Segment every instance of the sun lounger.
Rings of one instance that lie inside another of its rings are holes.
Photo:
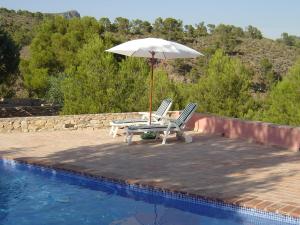
[[[149,112],[140,112],[139,114],[143,115],[142,116],[141,118],[137,118],[121,120],[115,120],[110,122],[111,129],[109,134],[113,136],[114,137],[116,136],[119,128],[123,128],[134,125],[144,125],[149,123]],[[172,100],[170,99],[164,99],[156,112],[153,112],[152,117],[152,124],[161,124],[162,122],[162,118],[164,118],[169,110],[172,104]]]
[[[191,137],[184,132],[184,128],[189,119],[190,119],[197,108],[197,104],[193,103],[189,103],[181,113],[178,118],[173,120],[169,120],[169,122],[164,124],[143,125],[133,126],[128,126],[126,130],[126,134],[125,141],[129,144],[131,144],[133,135],[148,132],[154,132],[158,135],[157,136],[161,133],[165,134],[164,135],[163,139],[162,144],[165,144],[167,138],[170,133],[176,133],[177,138],[183,137],[184,138],[186,143],[188,143],[192,142],[192,137]]]

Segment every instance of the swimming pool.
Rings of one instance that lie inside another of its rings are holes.
[[[87,224],[112,225],[179,225],[239,225],[243,224],[250,225],[275,225],[300,224],[299,220],[268,213],[263,213],[252,210],[247,210],[190,198],[181,195],[146,189],[134,186],[80,176],[72,173],[19,163],[9,160],[0,160],[0,225],[49,225],[59,224],[74,225],[78,224],[83,225]]]

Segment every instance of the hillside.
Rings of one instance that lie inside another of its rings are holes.
[[[242,38],[239,43],[234,49],[235,55],[241,59],[243,63],[248,65],[253,68],[256,73],[259,73],[259,67],[261,60],[266,58],[273,64],[273,68],[275,72],[279,74],[284,75],[293,64],[300,55],[300,49],[295,47],[285,45],[285,44],[269,39],[264,38],[262,39]],[[210,43],[212,45],[214,44],[214,40],[209,37],[205,37],[200,43],[197,47],[200,49],[205,49],[210,47]]]
[[[272,63],[274,71],[278,74],[282,74],[282,75],[286,74],[288,70],[296,61],[300,54],[299,48],[288,46],[270,39],[264,39],[259,40],[255,39],[244,39],[240,45],[236,47],[236,51],[239,52],[239,56],[244,63],[249,65],[259,74],[259,65],[261,61],[266,58]]]
[[[50,13],[44,14],[39,12],[33,13],[28,11],[22,10],[14,11],[16,10],[11,10],[4,8],[0,8],[0,24],[12,37],[17,44],[22,47],[30,44],[32,39],[34,36],[36,27],[45,19],[56,15],[60,15],[64,17],[69,19],[75,17],[80,17],[80,15],[76,10],[60,13]]]
[[[3,28],[11,35],[13,39],[18,45],[23,46],[30,44],[31,41],[34,36],[35,33],[35,29],[40,23],[47,16],[41,13],[33,13],[26,11],[19,11],[9,10],[4,8],[0,8],[0,23]]]
[[[292,65],[299,59],[300,55],[300,48],[292,46],[288,46],[284,44],[277,41],[265,38],[260,39],[244,38],[240,38],[238,44],[234,46],[233,50],[227,53],[232,57],[236,57],[240,59],[243,63],[253,70],[255,77],[260,76],[262,71],[261,64],[262,60],[268,60],[272,65],[272,69],[274,73],[280,76],[284,76]],[[207,36],[198,38],[195,42],[189,44],[189,46],[198,50],[206,55],[206,57],[197,59],[199,61],[191,60],[177,60],[174,62],[169,62],[167,68],[172,77],[176,78],[176,74],[180,76],[176,79],[182,80],[191,79],[190,77],[185,77],[185,75],[190,75],[189,73],[193,68],[197,68],[197,65],[202,65],[197,72],[200,77],[203,73],[203,66],[206,65],[210,57],[211,51],[214,51],[217,45],[217,41],[214,35]]]
[[[119,43],[127,40],[148,37],[159,37],[176,41],[187,45],[205,54],[205,57],[201,57],[196,60],[173,60],[161,63],[165,68],[172,79],[188,82],[192,82],[196,80],[205,73],[205,69],[210,58],[217,48],[222,48],[230,57],[237,57],[254,72],[255,77],[265,76],[262,74],[261,61],[266,60],[270,63],[272,71],[280,77],[284,76],[288,70],[296,61],[300,54],[300,48],[293,46],[289,46],[292,41],[279,41],[263,38],[260,31],[256,28],[250,26],[245,30],[241,28],[230,25],[206,25],[202,22],[195,26],[189,25],[183,26],[182,21],[171,18],[157,18],[153,24],[147,21],[137,20],[130,21],[126,18],[118,17],[112,22],[107,18],[101,18],[99,21],[103,31],[113,36]],[[33,13],[26,11],[17,11],[0,8],[0,24],[12,37],[16,44],[20,46],[20,57],[26,59],[30,58],[29,46],[36,33],[36,29],[45,19],[60,15],[68,19],[80,17],[80,14],[75,10],[62,13],[49,13],[43,14],[39,12]],[[290,40],[294,36],[287,36],[286,40]]]

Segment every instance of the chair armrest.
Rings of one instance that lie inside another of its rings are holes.
[[[148,115],[149,117],[149,112],[138,112],[139,115]],[[152,114],[153,117],[159,117],[154,113],[157,111],[153,111]]]
[[[161,119],[164,123],[168,123],[171,122],[173,123],[177,120],[170,117],[162,117]]]
[[[145,119],[149,119],[149,112],[138,112],[139,115],[142,115],[142,118]],[[155,114],[154,113],[153,111],[151,115],[152,118],[157,120],[161,118],[162,117],[160,117]]]
[[[139,115],[142,115],[149,114],[149,112],[138,112]]]
[[[137,113],[142,116],[140,117],[143,119],[149,119],[149,112],[139,112]]]

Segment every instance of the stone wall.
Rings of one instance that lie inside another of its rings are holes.
[[[299,151],[300,147],[300,127],[285,126],[254,121],[246,121],[239,119],[216,116],[208,114],[195,113],[188,123],[186,127],[187,130],[192,130],[203,133],[218,134],[230,138],[244,138],[256,142],[265,144],[276,145],[294,150],[295,151]],[[0,133],[19,132],[29,132],[50,131],[63,130],[100,129],[109,127],[109,122],[113,120],[131,118],[137,118],[141,116],[136,112],[130,112],[128,113],[114,113],[92,114],[57,116],[26,117],[0,118]],[[176,117],[180,114],[178,111],[169,112],[169,116]]]
[[[134,118],[139,117],[138,113],[131,112],[129,113],[115,113],[93,114],[74,115],[58,116],[52,116],[30,117],[22,117],[4,118],[0,118],[0,133],[19,132],[29,132],[48,131],[67,130],[90,129],[98,129],[105,128],[109,126],[109,122],[113,120],[129,118]]]

